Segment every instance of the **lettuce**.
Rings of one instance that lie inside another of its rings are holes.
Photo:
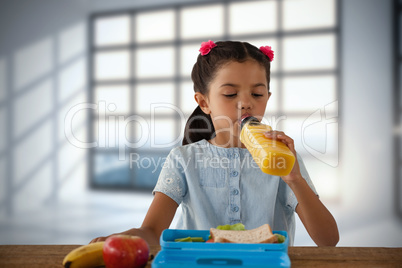
[[[241,223],[235,223],[237,224],[229,225],[230,224],[224,225],[220,225],[215,229],[224,230],[237,230],[241,231],[242,230],[246,230],[244,225]]]
[[[274,234],[277,238],[278,242],[277,240],[277,243],[284,243],[286,239],[285,236],[278,234]]]

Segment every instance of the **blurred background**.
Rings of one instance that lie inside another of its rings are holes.
[[[402,59],[399,47],[401,32],[401,1],[383,0],[273,0],[257,1],[147,0],[78,0],[62,1],[42,0],[24,1],[2,1],[0,13],[0,244],[85,244],[95,237],[140,226],[152,199],[151,193],[164,160],[170,149],[180,144],[186,119],[196,106],[190,75],[202,41],[234,40],[247,41],[257,46],[271,45],[276,54],[272,64],[270,87],[272,94],[264,119],[275,128],[283,130],[294,138],[322,201],[336,218],[341,236],[338,246],[367,246],[390,247],[402,246],[402,203],[400,123],[401,102],[400,85]],[[314,245],[298,218],[295,245]]]

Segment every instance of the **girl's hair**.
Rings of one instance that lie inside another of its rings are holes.
[[[256,47],[246,42],[228,41],[221,41],[216,43],[216,47],[213,47],[207,55],[203,55],[199,54],[196,62],[191,73],[191,77],[194,84],[194,91],[199,92],[204,95],[208,95],[209,86],[211,82],[215,77],[218,70],[225,64],[231,61],[239,62],[241,63],[250,60],[255,60],[265,68],[268,86],[270,81],[270,59]],[[184,137],[182,143],[184,145],[196,142],[203,139],[210,140],[215,134],[215,130],[210,115],[204,113],[199,106],[198,106],[190,116],[186,124],[184,132]]]

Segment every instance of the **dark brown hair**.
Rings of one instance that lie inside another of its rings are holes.
[[[208,95],[209,85],[215,77],[218,70],[225,64],[231,61],[240,62],[244,62],[251,59],[256,61],[259,63],[265,68],[268,86],[270,81],[270,62],[269,58],[254,46],[246,42],[228,41],[216,42],[216,47],[212,48],[208,54],[203,56],[199,54],[196,62],[191,73],[191,77],[194,84],[194,91],[199,92],[204,95]],[[184,145],[196,142],[203,139],[210,140],[215,134],[215,130],[210,115],[204,113],[199,106],[198,106],[190,116],[186,124],[184,132],[184,137],[182,143]]]

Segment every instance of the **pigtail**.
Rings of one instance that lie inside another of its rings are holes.
[[[198,105],[197,107],[190,116],[187,121],[184,132],[184,137],[181,145],[186,145],[192,143],[205,139],[205,140],[209,140],[213,138],[215,134],[215,130],[210,115],[204,113]]]

